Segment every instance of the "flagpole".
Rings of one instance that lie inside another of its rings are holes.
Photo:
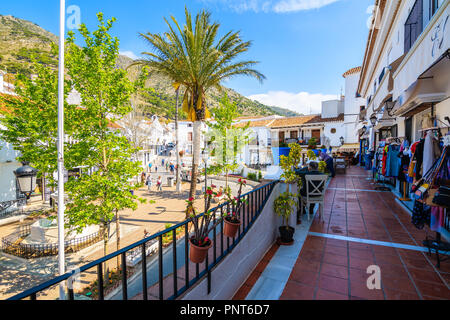
[[[65,33],[65,0],[60,0],[60,19],[59,42],[59,60],[58,83],[58,138],[57,142],[58,158],[58,255],[59,275],[63,275],[65,272],[65,259],[64,236],[64,211],[65,207],[64,198],[64,63]],[[65,296],[64,282],[60,282],[59,291],[60,300],[65,300]]]

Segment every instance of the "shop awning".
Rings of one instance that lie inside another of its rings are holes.
[[[431,106],[431,103],[437,103],[446,99],[450,94],[450,86],[448,85],[450,82],[450,50],[447,50],[436,62],[420,75],[414,83],[398,97],[394,110],[394,114],[398,116],[409,116],[419,112]]]
[[[360,148],[360,144],[358,143],[354,143],[352,144],[345,144],[340,147],[339,147],[338,151],[343,152],[347,152],[358,151]]]

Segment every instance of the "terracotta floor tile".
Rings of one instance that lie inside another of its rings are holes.
[[[314,294],[314,288],[292,281],[288,281],[280,298],[280,300],[313,300]]]
[[[434,271],[423,270],[411,268],[407,270],[410,272],[410,273],[414,281],[415,280],[429,282],[438,284],[439,285],[444,285],[444,284],[438,274]]]
[[[326,263],[323,263],[321,269],[321,274],[322,274],[333,277],[344,279],[348,279],[349,275],[349,272],[348,267],[335,265],[330,264]]]
[[[341,294],[325,290],[321,289],[319,289],[316,295],[316,300],[349,300],[349,299],[348,295]]]
[[[251,291],[252,287],[247,285],[243,285],[235,294],[232,299],[233,300],[245,300],[245,299],[250,291]]]
[[[295,264],[294,268],[297,268],[310,271],[314,271],[319,272],[320,264],[320,262],[318,261],[311,261],[300,258],[299,258]]]
[[[320,274],[318,286],[319,288],[343,294],[348,294],[348,281],[349,280],[332,277],[322,274]]]
[[[383,292],[381,289],[377,289],[369,290],[367,287],[367,285],[355,284],[352,283],[350,289],[350,295],[354,297],[358,297],[363,299],[374,300],[384,300],[384,297]]]
[[[422,295],[427,296],[442,298],[446,299],[450,299],[450,291],[446,286],[442,285],[438,285],[434,283],[419,281],[415,281],[417,287]]]
[[[384,292],[385,290],[387,300],[420,300],[420,298],[417,293],[413,293],[409,292],[408,293],[390,289],[385,288]]]
[[[368,267],[375,264],[373,259],[363,259],[352,257],[350,257],[350,263],[349,267],[363,270],[367,270]]]
[[[318,272],[307,271],[295,268],[294,268],[291,273],[289,279],[289,281],[294,281],[307,285],[314,287],[316,284],[317,279],[319,274]]]
[[[410,292],[415,293],[417,292],[412,282],[407,278],[393,278],[385,276],[382,276],[382,281],[383,287],[404,292]]]
[[[261,274],[261,273],[256,270],[254,270],[247,279],[245,283],[245,284],[249,286],[253,286],[259,278]]]
[[[348,251],[349,250],[345,247],[336,246],[327,244],[325,247],[325,253],[331,253],[333,254],[347,257]]]

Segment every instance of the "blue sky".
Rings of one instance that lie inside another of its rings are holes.
[[[368,33],[367,20],[371,17],[367,10],[375,0],[184,0],[167,0],[163,1],[147,0],[66,0],[66,6],[77,5],[81,10],[81,21],[93,29],[96,23],[95,13],[102,11],[107,19],[113,16],[118,19],[112,31],[120,40],[122,52],[136,56],[149,49],[138,36],[138,32],[163,32],[167,29],[162,17],[175,16],[179,21],[183,21],[185,4],[193,12],[204,8],[211,11],[213,20],[220,22],[222,33],[232,30],[240,30],[243,39],[253,41],[252,47],[245,57],[262,62],[256,67],[268,78],[261,84],[252,78],[238,77],[223,83],[244,95],[268,104],[286,107],[302,113],[316,112],[320,111],[320,101],[336,97],[344,85],[343,73],[350,68],[361,65]],[[14,1],[1,1],[0,14],[10,15],[29,20],[56,34],[58,29],[59,0],[18,0]]]

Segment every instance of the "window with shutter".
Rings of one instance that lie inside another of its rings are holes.
[[[416,0],[416,1],[406,21],[405,26],[404,48],[404,52],[407,53],[411,48],[421,33],[423,29],[423,0]]]

